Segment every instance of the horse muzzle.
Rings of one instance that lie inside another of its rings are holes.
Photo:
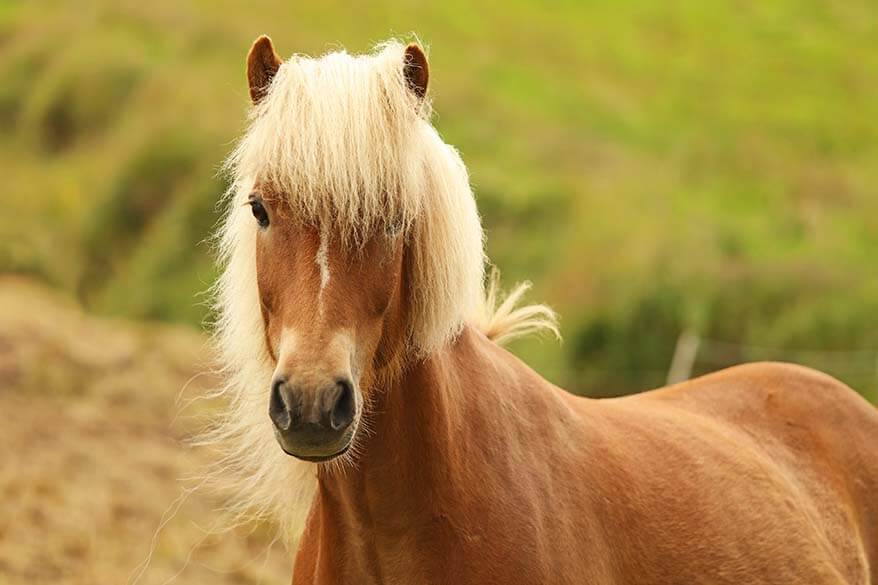
[[[287,454],[306,461],[321,462],[330,460],[346,452],[353,441],[361,402],[359,392],[352,381],[345,377],[335,379],[331,383],[316,389],[304,388],[291,383],[286,377],[277,377],[272,384],[269,406],[269,415],[274,425],[275,435],[280,446]]]

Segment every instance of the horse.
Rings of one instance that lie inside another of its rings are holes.
[[[227,161],[231,187],[219,238],[222,272],[217,285],[217,339],[226,371],[228,407],[211,433],[227,450],[219,463],[234,493],[232,512],[272,518],[296,549],[292,574],[295,585],[351,583],[558,584],[878,584],[878,411],[858,394],[828,375],[789,363],[746,364],[630,397],[597,400],[574,396],[547,382],[500,344],[519,335],[557,329],[554,313],[545,305],[519,305],[523,286],[504,297],[487,273],[483,231],[464,162],[432,127],[428,61],[421,45],[389,41],[360,56],[336,51],[317,58],[297,55],[284,62],[266,35],[254,42],[245,62],[252,109],[248,127]]]

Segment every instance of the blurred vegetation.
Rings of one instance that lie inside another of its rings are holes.
[[[20,277],[0,275],[0,411],[11,415],[0,426],[0,443],[4,448],[0,477],[3,511],[0,515],[0,583],[7,585],[183,584],[252,585],[289,582],[291,556],[276,541],[270,526],[245,525],[228,532],[221,531],[219,499],[198,486],[198,477],[215,455],[208,449],[189,449],[181,442],[203,428],[205,419],[215,415],[216,401],[194,399],[207,393],[218,381],[203,369],[211,358],[203,335],[189,327],[99,318],[86,313],[63,295]]]
[[[340,3],[120,1],[18,2],[0,2],[0,155],[3,161],[0,270],[34,275],[77,296],[94,312],[199,324],[207,312],[200,293],[216,277],[206,239],[218,217],[216,204],[224,186],[215,173],[244,124],[247,98],[242,61],[255,36],[269,32],[281,53],[320,53],[339,46],[358,52],[391,35],[415,32],[431,47],[431,79],[438,129],[465,155],[488,232],[489,252],[508,284],[521,278],[535,281],[533,298],[551,303],[563,316],[564,345],[525,341],[514,349],[550,379],[577,392],[608,396],[662,384],[680,331],[691,329],[708,339],[695,370],[707,371],[747,359],[791,359],[830,371],[874,399],[878,382],[878,277],[874,268],[878,228],[878,7],[873,0],[676,1],[562,2],[543,8],[516,1],[501,4],[373,2],[362,12]]]

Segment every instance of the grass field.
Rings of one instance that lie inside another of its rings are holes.
[[[0,153],[4,161],[4,212],[0,220],[0,269],[32,274],[75,294],[93,310],[109,314],[199,324],[206,312],[200,292],[215,278],[207,237],[217,217],[216,202],[224,186],[215,171],[243,126],[247,102],[242,63],[249,44],[258,33],[271,33],[281,53],[318,53],[342,46],[361,52],[388,35],[415,32],[431,47],[432,88],[438,128],[468,161],[489,237],[489,252],[508,282],[526,278],[535,281],[533,297],[553,304],[563,316],[564,345],[526,341],[516,349],[553,380],[578,392],[599,395],[627,392],[662,383],[678,333],[687,328],[732,346],[731,351],[713,352],[695,365],[701,372],[742,360],[777,356],[823,366],[874,398],[877,373],[856,352],[878,349],[878,280],[874,266],[878,221],[878,45],[878,8],[869,0],[778,0],[774,2],[561,2],[546,10],[527,3],[422,5],[378,2],[361,11],[339,4],[90,1],[82,2],[5,2],[0,9]]]

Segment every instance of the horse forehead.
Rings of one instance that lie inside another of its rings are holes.
[[[378,279],[388,276],[381,271],[390,248],[380,236],[372,237],[361,243],[346,242],[332,226],[323,226],[299,222],[281,214],[278,218],[279,237],[275,238],[265,257],[265,271],[275,275],[275,282],[295,280],[296,302],[302,305],[316,303],[321,312],[327,306],[350,301],[351,285],[359,289],[368,288]]]
[[[278,248],[274,249],[275,254],[273,255],[275,262],[287,264],[293,260],[294,264],[287,266],[299,269],[305,267],[312,271],[316,265],[317,270],[324,266],[328,267],[343,260],[344,250],[335,243],[329,232],[309,225],[304,225],[292,220],[282,220],[286,224],[281,227],[283,234],[277,241]],[[282,268],[278,263],[277,268]]]
[[[337,230],[314,227],[310,227],[305,230],[307,235],[308,244],[305,256],[307,260],[313,263],[321,273],[322,277],[351,276],[361,276],[363,271],[378,265],[386,253],[386,246],[380,237],[371,237],[360,243],[344,241],[339,235]]]

